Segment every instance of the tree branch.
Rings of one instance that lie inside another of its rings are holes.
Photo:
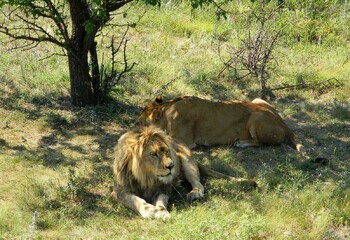
[[[337,82],[339,86],[339,80],[336,78],[332,78],[316,83],[302,83],[291,85],[283,86],[270,89],[268,90],[273,91],[287,89],[291,88],[300,87],[305,87],[303,88],[311,87],[320,86],[326,83],[330,84],[328,85],[333,85],[337,86]],[[333,83],[330,81],[335,80],[336,83]]]
[[[45,0],[51,12],[52,16],[49,15],[45,17],[52,19],[55,23],[66,42],[68,44],[70,41],[67,24],[64,21],[64,19],[58,11],[56,7],[54,5],[51,0]]]
[[[30,43],[22,48],[32,45],[36,42],[40,43],[43,42],[49,42],[59,46],[63,48],[67,48],[67,44],[56,37],[52,35],[40,25],[37,22],[38,17],[54,20],[54,17],[47,14],[48,9],[42,6],[35,5],[32,1],[28,3],[27,9],[21,9],[17,7],[11,10],[9,14],[2,13],[8,21],[5,21],[0,24],[0,32],[14,39],[19,40],[31,41],[34,43]],[[23,17],[23,14],[30,14],[27,12],[35,12],[34,17],[28,18],[27,15]],[[18,21],[24,23],[22,26],[17,24]]]
[[[132,0],[119,0],[117,1],[106,1],[106,8],[108,12],[112,12],[122,7],[128,3],[134,1]]]
[[[34,37],[30,35],[20,34],[12,33],[10,29],[1,25],[0,26],[0,33],[2,33],[14,39],[19,40],[23,40],[35,42],[38,42],[38,44],[42,42],[50,42],[55,44],[61,47],[65,48],[66,46],[65,44],[51,37],[47,37],[41,36]],[[31,30],[31,28],[27,28],[26,30]],[[25,30],[26,29],[21,28],[21,30]]]
[[[124,74],[131,71],[136,64],[134,61],[130,66],[127,59],[127,55],[126,53],[128,40],[126,37],[129,29],[129,25],[123,34],[122,38],[117,47],[114,46],[114,37],[112,37],[111,41],[111,45],[107,48],[110,48],[112,57],[111,58],[112,64],[110,73],[105,75],[103,80],[102,83],[103,94],[106,95],[110,90],[113,86],[117,85],[120,80]],[[122,61],[118,62],[116,61],[116,57],[119,52],[122,51],[122,57],[123,57]],[[122,70],[118,71],[116,69],[116,64],[120,64],[124,66]]]

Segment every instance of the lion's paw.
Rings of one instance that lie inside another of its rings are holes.
[[[190,193],[187,194],[187,199],[188,201],[192,201],[203,198],[204,196],[204,191],[202,190],[197,189],[193,189]]]
[[[145,218],[154,218],[156,213],[156,209],[154,205],[146,203],[144,203],[141,208],[139,212],[140,212],[141,216]]]
[[[155,218],[165,220],[169,219],[171,215],[170,214],[166,209],[161,209],[163,210],[157,210],[155,214]]]

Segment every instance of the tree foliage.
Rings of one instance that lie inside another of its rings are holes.
[[[0,23],[0,32],[8,36],[15,41],[22,40],[21,45],[16,45],[16,48],[31,49],[43,43],[50,43],[58,46],[64,50],[62,54],[68,57],[70,79],[71,97],[73,105],[79,106],[94,105],[99,103],[105,93],[102,90],[101,75],[95,39],[99,31],[108,24],[112,17],[111,13],[121,8],[134,0],[70,0],[66,1],[54,0],[42,0],[38,1],[24,0],[0,0],[1,12],[5,20]],[[149,4],[155,5],[160,4],[160,0],[144,0]],[[121,71],[131,71],[130,66]],[[126,57],[124,53],[124,59],[126,63]]]

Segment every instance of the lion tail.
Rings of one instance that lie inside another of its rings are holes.
[[[288,136],[287,137],[287,144],[297,151],[303,153],[301,154],[305,153],[305,149],[303,145],[299,143],[296,142],[294,133],[290,132]]]
[[[224,174],[214,170],[198,162],[197,161],[198,168],[200,172],[201,175],[203,175],[207,176],[221,179],[225,179],[237,182],[243,182],[251,184],[255,189],[257,186],[257,184],[255,180],[251,179],[239,178]]]

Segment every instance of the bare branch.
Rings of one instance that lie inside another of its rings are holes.
[[[37,42],[38,44],[42,42],[50,42],[55,44],[61,47],[65,47],[65,44],[61,42],[60,42],[56,39],[50,37],[38,36],[35,37],[30,35],[20,34],[12,33],[10,29],[1,25],[0,26],[0,33],[2,33],[14,39],[19,40],[24,40],[28,41]],[[31,30],[31,28],[27,28],[26,30]]]
[[[36,22],[37,17],[42,17],[50,19],[54,18],[44,13],[48,10],[42,6],[36,5],[32,2],[30,2],[27,9],[23,10],[18,7],[13,9],[6,15],[2,10],[2,13],[9,22],[4,21],[0,25],[0,32],[14,39],[27,41],[33,43],[29,43],[23,46],[23,49],[28,49],[27,47],[32,45],[36,46],[39,45],[32,42],[39,42],[37,43],[46,42],[50,42],[61,47],[65,48],[67,45],[63,42],[59,40],[59,38],[55,37],[49,33],[49,31],[45,30],[43,26]],[[31,18],[29,18],[20,14],[21,10],[25,15],[29,11],[35,11],[35,15]],[[15,24],[20,21],[23,25]]]
[[[231,13],[226,9],[224,9],[221,7],[227,3],[225,1],[220,4],[213,0],[209,0],[209,2],[213,4],[217,9],[216,12],[218,16],[223,16],[223,14]]]
[[[151,94],[153,100],[153,96],[155,96],[164,95],[162,94],[164,90],[165,90],[176,81],[180,78],[178,77],[171,79],[170,81],[161,86]]]
[[[132,0],[121,0],[117,1],[107,1],[107,3],[106,8],[108,12],[112,12],[120,8],[128,3],[134,1]]]
[[[49,7],[52,14],[52,18],[50,15],[45,17],[50,18],[55,22],[55,23],[64,39],[66,43],[69,43],[70,40],[69,37],[67,24],[64,22],[63,18],[54,5],[51,0],[45,0],[45,1]]]
[[[112,60],[111,66],[112,64],[110,73],[106,75],[106,72],[103,65],[102,66],[102,75],[105,74],[104,78],[102,82],[102,88],[105,95],[108,93],[113,86],[117,85],[123,76],[125,74],[129,72],[133,69],[136,64],[134,61],[130,66],[127,57],[127,45],[129,40],[127,38],[127,34],[129,30],[130,27],[128,26],[125,31],[120,41],[117,46],[116,48],[115,45],[114,38],[113,36],[111,40],[111,44],[108,48],[112,49],[111,50],[111,62]],[[119,53],[122,53],[122,61],[117,62],[116,58]],[[119,71],[116,69],[118,64],[122,65],[123,66],[121,70]]]
[[[42,61],[50,58],[54,56],[62,56],[66,57],[68,55],[64,53],[60,54],[61,53],[54,53],[52,54],[51,54],[45,57],[39,59],[37,60]]]
[[[217,77],[222,77],[223,72],[230,68],[247,72],[242,76],[237,79],[241,79],[250,75],[254,76],[260,81],[262,96],[264,99],[264,94],[268,92],[268,89],[266,85],[266,81],[269,75],[269,71],[268,67],[272,60],[276,61],[272,54],[279,38],[282,34],[282,29],[276,29],[276,16],[277,10],[273,8],[267,11],[264,0],[259,0],[259,5],[257,9],[250,8],[250,18],[248,18],[244,39],[240,39],[240,45],[237,47],[231,47],[228,52],[229,56],[225,62]],[[222,60],[221,47],[220,42],[217,51],[221,60]],[[256,31],[252,32],[254,28]]]
[[[140,15],[138,15],[138,19],[132,23],[129,22],[121,24],[110,24],[112,23],[106,24],[107,26],[120,27],[135,27],[141,20],[145,15],[147,12],[145,9],[144,12]],[[123,12],[119,13],[116,14],[125,14],[126,11],[130,9],[130,6],[128,9]]]
[[[273,91],[287,89],[299,87],[308,88],[316,87],[317,86],[321,86],[326,84],[331,85],[338,86],[340,85],[340,81],[336,78],[332,78],[316,83],[302,83],[291,85],[283,86],[270,89],[270,91]],[[332,80],[336,81],[334,82],[336,83],[332,83]]]

